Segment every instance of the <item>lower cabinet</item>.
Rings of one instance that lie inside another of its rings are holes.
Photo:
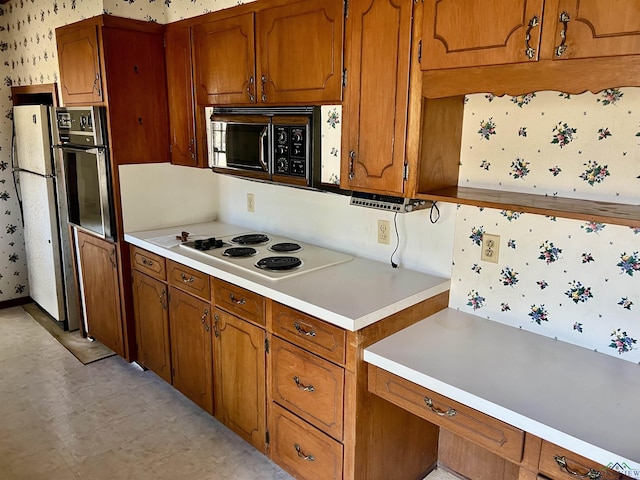
[[[116,245],[113,243],[78,230],[77,233],[78,251],[82,280],[82,297],[84,302],[88,335],[99,341],[119,355],[124,357],[124,345],[119,283],[118,256]]]
[[[263,329],[217,308],[214,311],[213,329],[214,335],[214,380],[215,416],[224,424],[261,452],[265,452],[266,446],[266,384],[265,333]]]
[[[168,297],[167,287],[165,283],[134,270],[132,275],[133,283],[133,292],[134,314],[136,326],[137,362],[153,371],[167,382],[172,383],[169,330]]]
[[[211,330],[211,307],[209,303],[184,292],[170,285],[169,317],[173,386],[206,411],[212,414],[213,410],[212,366],[213,362]]]

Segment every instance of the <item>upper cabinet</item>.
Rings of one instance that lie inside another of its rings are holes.
[[[103,102],[103,85],[98,44],[98,34],[95,24],[70,30],[57,31],[57,47],[61,79],[60,87],[64,103],[68,105],[73,104],[94,104]]]
[[[250,12],[245,14],[201,24],[194,27],[194,55],[196,67],[197,102],[201,105],[251,103],[256,102],[255,71],[254,23],[254,13]]]
[[[60,71],[60,88],[64,105],[101,105],[107,107],[111,156],[117,164],[169,161],[167,90],[163,44],[163,26],[154,23],[127,19],[106,15],[100,15],[55,29]]]
[[[169,115],[169,131],[171,162],[176,165],[191,166],[200,166],[196,150],[196,140],[191,50],[191,29],[187,27],[173,29],[168,29],[165,33],[165,50]]]
[[[594,0],[555,0],[548,3],[545,11],[546,17],[545,22],[555,22],[555,38],[553,54],[553,59],[573,59],[640,54],[640,3],[636,0],[612,0],[605,2]],[[551,8],[554,4],[558,5],[554,12]]]
[[[256,13],[256,61],[258,100],[264,103],[318,103],[339,102],[342,97],[342,54],[343,46],[344,4],[342,0],[307,0],[277,7],[267,8]]]
[[[423,27],[423,49],[425,53],[422,63],[422,69],[437,69],[514,63],[538,60],[541,26],[543,15],[543,0],[494,0],[490,2],[476,2],[465,0],[426,0]]]
[[[343,109],[343,125],[341,187],[346,189],[402,195],[404,191],[405,177],[405,152],[412,39],[412,0],[351,0],[346,25],[346,51],[345,62],[347,79]]]
[[[490,2],[472,2],[465,0],[426,0],[425,5],[425,20],[423,24],[423,48],[425,53],[422,64],[422,70],[431,70],[478,66],[486,66],[533,62],[540,60],[578,59],[640,54],[640,3],[636,0],[614,0],[610,2],[591,0],[497,0]]]
[[[316,104],[338,102],[342,99],[342,57],[344,16],[342,0],[306,0],[294,2],[256,2],[254,11],[248,11],[246,6],[239,7],[238,15],[230,16],[230,11],[211,15],[208,21],[194,25],[193,54],[195,69],[195,82],[196,100],[199,105],[256,104]]]

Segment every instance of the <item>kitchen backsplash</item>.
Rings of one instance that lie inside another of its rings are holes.
[[[588,348],[640,364],[640,229],[509,211],[458,206],[453,259],[451,307]],[[483,95],[468,96],[464,116],[460,185],[634,204],[638,204],[640,188],[640,88],[606,90],[597,94],[566,95],[558,92],[539,92],[518,97]],[[501,235],[498,264],[480,261],[480,242],[484,233]]]

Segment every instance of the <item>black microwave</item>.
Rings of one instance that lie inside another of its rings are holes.
[[[251,107],[208,107],[204,109],[207,122],[207,145],[208,165],[215,172],[242,176],[255,179],[302,186],[311,186],[313,182],[313,168],[314,148],[319,148],[319,141],[315,141],[314,127],[315,107],[269,107],[265,108]]]

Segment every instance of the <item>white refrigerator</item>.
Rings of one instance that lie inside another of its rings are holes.
[[[52,152],[49,107],[42,105],[15,106],[13,110],[14,130],[14,173],[17,177],[19,196],[23,218],[25,245],[30,297],[64,329],[74,330],[79,328],[77,301],[69,240],[66,201],[66,194],[61,166],[55,165]]]

